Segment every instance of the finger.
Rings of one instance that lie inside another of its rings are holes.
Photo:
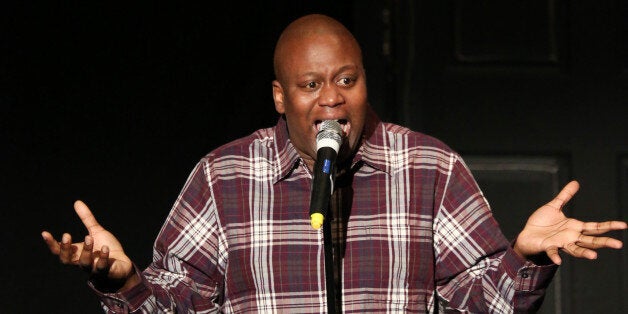
[[[560,209],[576,194],[579,189],[579,183],[576,181],[571,181],[564,187],[554,199],[547,204],[548,205],[556,209]]]
[[[622,241],[613,238],[607,237],[595,237],[591,236],[581,235],[576,243],[578,245],[589,249],[610,248],[617,249],[621,249],[623,245]]]
[[[109,250],[108,246],[103,246],[100,252],[99,253],[99,257],[96,262],[94,271],[97,275],[102,276],[106,276],[109,270],[108,268],[109,262]]]
[[[59,255],[60,251],[60,245],[58,241],[48,232],[44,230],[41,234],[43,239],[47,245],[51,253],[55,255]]]
[[[604,222],[587,222],[583,223],[582,231],[581,232],[586,235],[597,235],[605,233],[609,231],[616,230],[622,230],[628,227],[626,223],[622,221],[608,221]]]
[[[564,251],[571,255],[575,257],[591,259],[596,259],[598,254],[594,251],[581,246],[577,245],[574,243],[569,243],[563,248],[563,252]]]
[[[73,250],[71,242],[72,240],[71,235],[65,232],[62,236],[61,242],[59,243],[60,249],[59,258],[62,264],[67,264],[71,263],[72,259]]]
[[[85,203],[79,200],[74,203],[74,208],[77,214],[87,229],[90,234],[101,229],[103,229],[97,221],[92,213]]]
[[[92,262],[93,238],[89,235],[84,238],[86,239],[85,240],[84,245],[80,255],[78,263],[81,268],[89,272],[91,272],[92,266]]]
[[[547,255],[552,261],[554,263],[557,265],[560,265],[562,261],[558,252],[558,248],[555,246],[551,246],[546,249],[546,253]]]

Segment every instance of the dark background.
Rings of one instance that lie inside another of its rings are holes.
[[[569,179],[579,179],[583,188],[568,208],[569,214],[584,220],[628,219],[628,6],[622,1],[389,1],[233,1],[228,3],[194,4],[123,3],[70,1],[0,5],[0,116],[2,207],[0,211],[3,249],[0,302],[3,313],[99,313],[99,306],[79,270],[61,265],[47,250],[39,235],[45,229],[58,236],[67,231],[80,239],[85,231],[72,209],[73,200],[82,199],[91,207],[99,221],[119,237],[131,258],[142,268],[150,263],[153,240],[194,164],[211,149],[276,122],[271,93],[273,46],[280,32],[292,19],[307,13],[325,13],[337,18],[351,29],[363,46],[371,103],[382,118],[439,137],[465,156],[509,236],[514,235],[529,212],[546,201]],[[544,311],[555,313],[628,313],[627,248],[620,251],[603,251],[595,262],[566,258]],[[627,239],[625,231],[614,236]]]

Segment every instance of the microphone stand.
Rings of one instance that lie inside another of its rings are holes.
[[[327,208],[325,212],[327,212],[327,216],[323,223],[324,248],[325,258],[325,271],[326,281],[327,303],[328,313],[332,314],[336,313],[336,294],[334,274],[333,249],[333,245],[331,227],[331,222],[334,218],[333,213],[329,208],[329,202]]]
[[[334,218],[333,212],[330,209],[331,196],[334,190],[333,183],[335,172],[334,162],[337,156],[342,140],[342,127],[336,120],[325,120],[321,122],[320,129],[316,136],[317,152],[316,162],[313,168],[313,178],[309,214],[311,218],[311,225],[316,229],[321,228],[320,224],[322,219],[324,241],[323,241],[325,256],[325,270],[328,313],[336,313],[336,288],[334,272],[333,246],[331,222]]]

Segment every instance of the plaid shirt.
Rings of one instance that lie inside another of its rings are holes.
[[[361,147],[345,172],[338,174],[332,205],[335,216],[334,222],[335,264],[341,268],[336,279],[341,289],[340,303],[345,313],[450,312],[507,313],[538,306],[556,269],[555,265],[537,266],[518,257],[500,231],[487,202],[460,156],[435,138],[392,124],[382,122],[370,112]],[[311,228],[308,214],[310,194],[311,174],[290,142],[285,122],[281,118],[275,127],[261,130],[216,149],[201,160],[190,175],[155,242],[153,263],[142,273],[143,282],[125,293],[99,295],[106,312],[175,313],[245,312],[326,313],[323,232]]]

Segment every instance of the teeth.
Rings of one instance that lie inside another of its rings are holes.
[[[348,134],[349,124],[348,126],[348,121],[345,119],[338,119],[336,120],[340,125],[342,130],[345,135]],[[322,124],[322,120],[317,120],[315,123],[315,127],[317,131],[320,131],[321,129]]]

